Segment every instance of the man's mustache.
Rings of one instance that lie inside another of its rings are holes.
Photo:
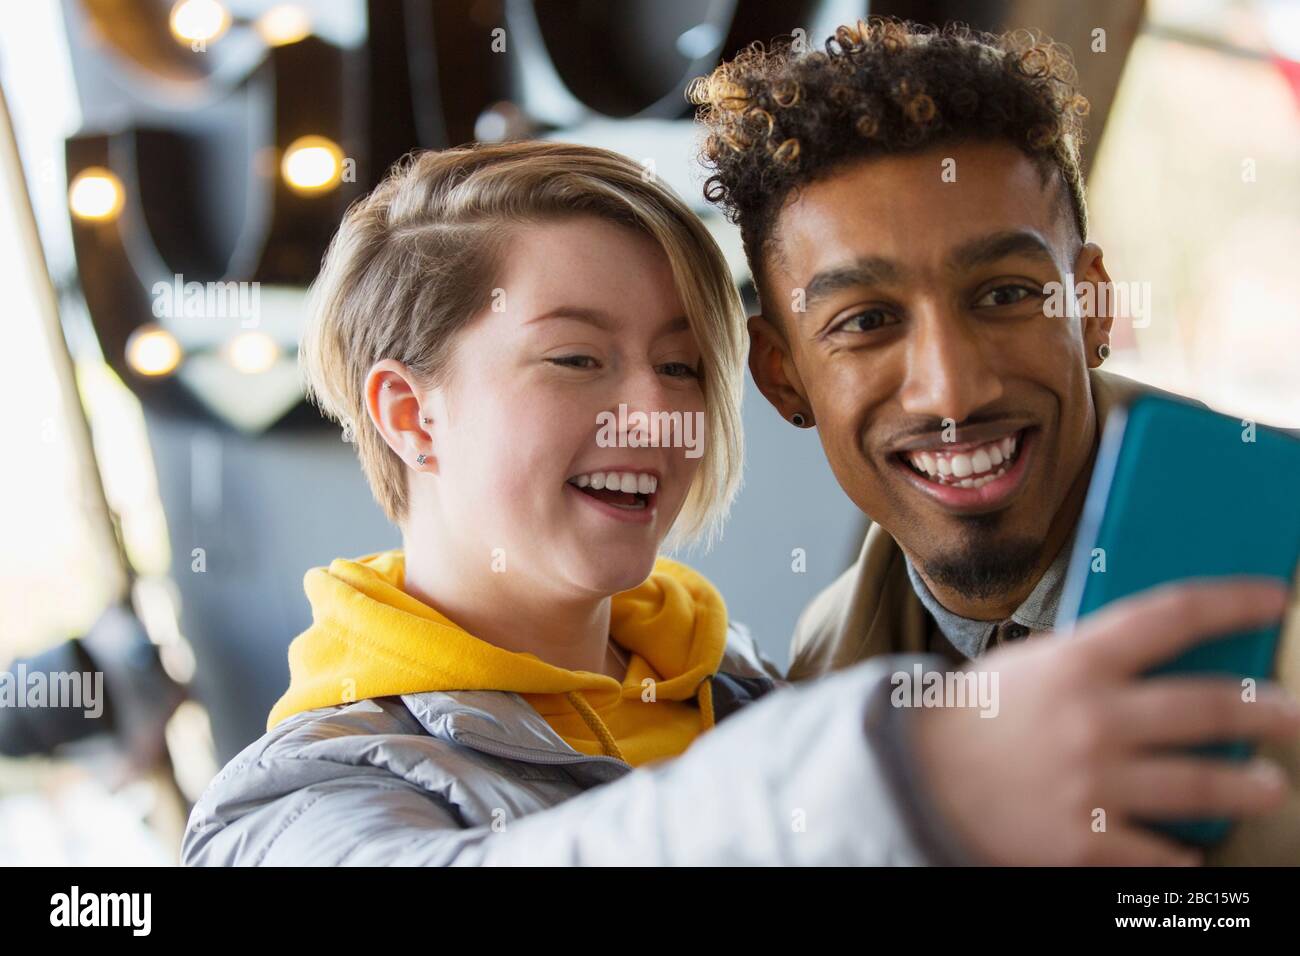
[[[921,420],[898,431],[881,444],[892,453],[942,444],[961,444],[991,440],[1036,425],[1024,412],[990,412],[990,413],[971,416],[959,423],[951,419],[933,419]]]

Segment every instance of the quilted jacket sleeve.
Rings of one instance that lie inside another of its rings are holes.
[[[183,842],[180,861],[187,865],[478,865],[911,864],[968,862],[906,773],[901,773],[908,713],[889,706],[890,675],[919,659],[883,657],[805,684],[773,691],[720,724],[674,760],[642,767],[546,810],[493,826],[463,827],[455,809],[377,762],[307,759],[284,747],[257,750],[219,776],[194,808]],[[358,734],[356,748],[374,747]]]

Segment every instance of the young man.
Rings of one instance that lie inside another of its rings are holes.
[[[842,488],[872,521],[858,561],[808,607],[795,633],[790,678],[805,680],[884,653],[936,653],[957,667],[999,646],[1051,631],[1101,429],[1109,410],[1147,387],[1103,371],[1114,315],[1053,312],[1052,288],[1109,285],[1101,249],[1090,240],[1078,151],[1087,103],[1076,91],[1070,58],[1052,43],[877,21],[841,28],[822,53],[750,49],[697,85],[693,93],[709,133],[704,158],[713,171],[705,190],[740,226],[762,310],[750,319],[752,374],[768,400],[797,427],[818,427],[825,453]],[[1266,762],[1248,771],[1156,752],[1152,745],[1213,738],[1203,725],[1211,712],[1230,723],[1243,707],[1208,690],[1150,682],[1143,702],[1101,707],[1088,718],[1067,714],[1031,742],[1047,754],[1075,748],[1094,762],[1089,770],[1067,761],[1038,777],[1025,776],[1020,802],[995,789],[964,786],[972,767],[1009,757],[969,713],[921,713],[916,721],[916,764],[968,846],[989,860],[1021,858],[1031,840],[1060,840],[1059,832],[1024,833],[1026,847],[1006,841],[1016,815],[1046,800],[1074,801],[1079,821],[1098,808],[1111,812],[1111,826],[1226,788],[1245,788],[1280,771]],[[1300,861],[1300,811],[1293,791],[1286,806],[1251,827],[1241,826],[1219,860]],[[967,760],[934,759],[933,741],[957,733],[970,735]],[[1293,737],[1264,750],[1293,770],[1298,764]],[[1282,667],[1297,670],[1294,637],[1286,639]],[[1115,621],[1119,631],[1152,640],[1134,621]],[[1019,706],[1019,699],[1003,680],[1003,708]],[[1168,610],[1180,612],[1176,588]]]

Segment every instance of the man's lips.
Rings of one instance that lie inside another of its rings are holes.
[[[906,451],[889,453],[888,459],[911,485],[948,510],[963,513],[982,513],[1000,509],[1008,505],[1023,486],[1031,458],[1036,454],[1039,435],[1038,427],[1028,427],[1014,433],[1016,441],[1013,461],[1008,465],[995,466],[980,474],[972,474],[964,477],[974,480],[994,475],[1005,468],[1004,473],[976,487],[962,487],[954,482],[961,480],[955,475],[947,477],[947,484],[917,472],[908,461]],[[935,452],[969,452],[995,441],[998,435],[981,440],[969,440],[959,443],[945,444]]]
[[[1033,423],[1024,423],[1018,426],[1013,423],[1004,422],[1000,424],[968,427],[958,430],[953,441],[938,441],[929,436],[901,443],[891,449],[891,453],[898,454],[919,450],[931,450],[943,452],[966,451],[987,443],[1012,435],[1017,435],[1026,430],[1036,428]]]

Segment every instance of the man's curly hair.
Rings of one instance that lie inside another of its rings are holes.
[[[707,133],[700,159],[712,172],[705,185],[705,196],[740,226],[745,250],[757,282],[763,252],[776,218],[791,193],[854,160],[919,151],[938,144],[965,140],[1009,142],[1038,164],[1045,183],[1058,172],[1080,240],[1087,237],[1087,218],[1079,156],[1088,101],[1076,91],[1077,76],[1068,49],[1023,30],[998,36],[957,25],[936,29],[884,17],[840,27],[819,52],[798,52],[788,38],[767,49],[757,42],[694,83],[687,92]]]

